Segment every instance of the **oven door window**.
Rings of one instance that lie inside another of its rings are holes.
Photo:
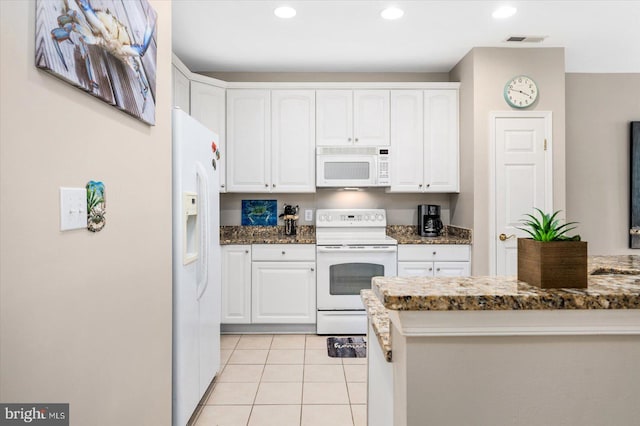
[[[329,289],[330,295],[360,295],[360,289],[371,289],[371,279],[375,276],[384,276],[384,265],[365,263],[344,263],[330,266],[330,274],[329,272],[330,284]]]

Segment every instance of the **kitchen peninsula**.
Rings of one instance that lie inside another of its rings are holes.
[[[369,314],[369,425],[576,425],[635,425],[640,414],[640,256],[594,256],[589,259],[588,289],[540,289],[519,281],[514,277],[459,277],[425,278],[375,277],[370,290],[361,293]]]

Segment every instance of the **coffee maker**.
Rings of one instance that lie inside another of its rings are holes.
[[[441,209],[439,205],[418,205],[418,232],[420,236],[427,237],[438,237],[443,227],[440,217],[440,211]]]
[[[285,204],[283,213],[278,216],[284,219],[284,231],[285,235],[292,236],[296,235],[297,221],[299,217],[298,215],[299,209],[299,205],[294,206]]]

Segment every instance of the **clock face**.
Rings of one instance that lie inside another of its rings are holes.
[[[521,75],[522,76],[517,76],[506,83],[504,90],[504,98],[508,104],[516,108],[526,108],[532,105],[536,101],[538,94],[538,89],[536,83],[529,77]]]

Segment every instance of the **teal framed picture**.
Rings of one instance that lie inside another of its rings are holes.
[[[241,226],[277,226],[277,200],[242,200]]]

